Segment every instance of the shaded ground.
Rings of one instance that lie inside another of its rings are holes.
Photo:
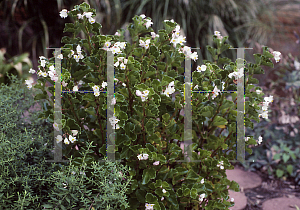
[[[254,171],[256,172],[251,171],[254,173],[258,174],[262,179],[262,184],[258,187],[250,189],[247,189],[243,190],[247,198],[247,206],[242,210],[263,210],[262,205],[262,203],[268,200],[275,198],[284,197],[291,198],[296,197],[300,199],[300,187],[296,185],[296,187],[291,179],[288,179],[285,181],[278,179],[270,177],[267,174],[260,171]],[[237,168],[238,168],[242,170],[245,170],[241,164],[237,163],[238,164],[232,164]],[[291,210],[294,207],[290,207]]]

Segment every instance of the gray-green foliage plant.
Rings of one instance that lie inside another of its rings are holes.
[[[193,144],[189,147],[192,151],[192,159],[201,162],[175,162],[184,159],[180,145],[184,137],[184,118],[179,114],[185,104],[183,95],[176,95],[176,100],[172,101],[170,97],[161,93],[173,82],[174,90],[184,92],[184,68],[180,66],[185,58],[184,52],[179,52],[180,44],[173,47],[171,43],[172,35],[177,24],[170,21],[164,23],[165,29],[158,31],[159,37],[152,37],[148,34],[153,31],[151,27],[147,28],[145,24],[147,20],[140,16],[135,16],[128,28],[133,41],[132,45],[128,43],[121,49],[120,44],[124,41],[123,30],[118,31],[122,36],[101,35],[99,31],[101,25],[85,17],[79,18],[78,14],[90,14],[94,17],[95,10],[90,8],[88,4],[82,3],[66,14],[75,19],[75,24],[67,23],[64,31],[73,33],[74,37],[63,37],[61,41],[65,44],[61,50],[63,57],[61,64],[61,79],[65,84],[63,90],[73,89],[81,80],[85,83],[78,90],[89,90],[106,81],[107,52],[102,48],[109,42],[121,51],[114,59],[115,64],[122,57],[127,59],[125,68],[115,67],[115,76],[123,85],[115,85],[115,116],[119,121],[115,133],[115,160],[124,160],[122,164],[130,167],[131,187],[126,193],[129,197],[129,210],[143,209],[150,204],[154,205],[152,209],[184,209],[194,207],[205,209],[227,209],[235,204],[227,201],[229,197],[228,189],[239,191],[238,183],[227,180],[225,170],[234,169],[229,161],[236,158],[236,107],[237,93],[231,93],[210,93],[206,95],[202,93],[193,93],[192,116],[193,126],[198,128],[192,130]],[[63,155],[67,157],[74,156],[74,165],[82,163],[81,149],[85,149],[92,141],[93,147],[92,152],[86,156],[88,164],[101,160],[101,156],[106,156],[106,141],[106,115],[107,103],[106,94],[97,95],[93,93],[72,93],[64,94],[62,98],[62,131],[71,136],[71,130],[78,130],[79,136],[75,142],[63,145]],[[237,62],[230,62],[230,59],[221,57],[221,54],[232,46],[225,43],[228,37],[220,39],[216,36],[212,36],[217,48],[206,46],[215,61],[203,61],[207,68],[204,72],[192,71],[193,87],[197,85],[199,90],[209,91],[216,87],[220,90],[223,82],[225,91],[237,91],[234,79],[227,76],[237,70]],[[255,54],[256,64],[248,63],[244,69],[245,81],[245,95],[250,98],[245,103],[245,126],[253,128],[253,124],[250,119],[258,120],[258,105],[263,99],[261,94],[250,92],[257,80],[253,78],[253,74],[265,73],[260,66],[264,65],[274,67],[270,59],[274,57],[265,46],[263,54]],[[54,123],[53,106],[47,105],[40,117]],[[46,93],[44,84],[47,80],[54,85],[54,81],[48,77],[43,77],[34,87],[42,90]],[[48,72],[50,66],[54,65],[55,58],[46,59],[45,67],[40,66],[40,72]],[[257,144],[252,135],[246,143],[246,150],[251,154],[252,150],[247,146]],[[149,97],[144,101],[137,94],[138,91],[146,91]],[[217,128],[227,131],[227,135],[214,135]],[[139,46],[142,40],[147,43],[149,39],[149,48]],[[81,39],[76,36],[82,31],[88,39]],[[45,98],[45,94],[39,94],[35,96],[36,100]],[[54,99],[54,87],[47,88],[53,95],[50,99]],[[140,154],[148,154],[146,159],[140,159]],[[73,58],[80,55],[84,57],[77,61]],[[91,171],[87,170],[86,175],[91,178]],[[225,99],[230,95],[235,102]],[[199,196],[205,194],[204,200],[200,201]],[[85,129],[86,124],[89,130]]]
[[[90,167],[85,162],[86,155],[89,153],[93,153],[93,151],[89,151],[89,147],[93,145],[91,143],[83,156],[81,165],[80,167],[72,165],[72,156],[67,170],[55,172],[51,179],[51,180],[56,186],[55,188],[50,194],[51,199],[48,204],[42,205],[48,209],[59,208],[73,209],[75,207],[81,207],[80,210],[88,209],[92,207],[95,209],[109,210],[110,209],[126,209],[130,206],[126,202],[127,199],[125,194],[127,186],[131,180],[131,177],[127,182],[122,183],[125,179],[122,174],[125,174],[128,170],[121,164],[117,169],[115,162],[111,162],[109,161],[105,162],[108,166],[101,165],[97,162],[93,161]],[[89,178],[85,173],[86,169],[92,170],[92,178]]]
[[[51,159],[49,148],[45,147],[50,139],[49,133],[49,124],[44,124],[43,120],[36,118],[39,113],[35,113],[36,120],[32,121],[32,125],[23,124],[20,115],[34,103],[33,97],[29,95],[29,90],[23,85],[21,81],[16,79],[16,76],[7,74],[11,82],[10,87],[1,83],[0,94],[0,151],[0,168],[1,174],[0,183],[0,209],[38,209],[48,191],[52,188],[45,180],[53,173],[54,168],[44,163],[42,159]],[[25,94],[28,96],[24,98]]]
[[[120,209],[122,204],[125,208],[128,204],[125,202],[124,189],[120,189],[120,183],[126,179],[125,172],[121,169],[115,170],[117,166],[113,162],[107,167],[99,167],[97,164],[93,165],[92,172],[95,177],[91,180],[86,181],[82,177],[65,172],[70,168],[79,173],[78,169],[72,165],[67,163],[50,163],[44,161],[53,159],[53,155],[51,155],[49,146],[53,143],[53,134],[50,132],[53,127],[37,117],[41,112],[32,113],[31,120],[32,124],[22,123],[20,116],[26,110],[33,105],[34,101],[30,92],[15,75],[6,74],[11,82],[11,86],[1,84],[0,91],[1,95],[0,100],[0,169],[0,209],[25,209],[32,210],[44,208],[62,203],[66,206],[59,205],[59,209],[69,209],[69,196],[72,201],[77,201],[83,198],[76,206],[84,209],[88,206],[93,206],[97,209]],[[66,189],[58,187],[63,185],[66,179],[70,185],[76,183],[74,191],[66,193]],[[65,200],[60,198],[61,193],[68,196]],[[109,203],[111,207],[107,208],[105,203]],[[118,176],[120,171],[123,177]],[[62,170],[66,175],[60,174]],[[106,177],[109,182],[104,182]],[[84,173],[84,169],[80,172]],[[50,198],[52,199],[49,203]]]

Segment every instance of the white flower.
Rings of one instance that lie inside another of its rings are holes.
[[[123,70],[125,70],[126,66],[122,63],[121,62],[120,68]]]
[[[63,59],[63,55],[61,54],[60,54],[56,57],[59,59]]]
[[[148,39],[144,42],[143,40],[139,40],[139,44],[140,46],[145,48],[146,49],[150,48],[149,47],[150,41],[150,39]]]
[[[173,22],[174,24],[174,20],[172,19],[170,20],[164,20],[164,22]]]
[[[123,52],[121,52],[119,47],[114,47],[112,48],[111,49],[111,50],[113,54],[116,54],[119,53],[117,54],[121,53]]]
[[[65,87],[66,87],[68,83],[65,83],[65,81],[62,81],[62,85]]]
[[[197,68],[198,73],[199,72],[204,71],[208,68],[207,67],[206,65],[201,65],[201,68],[199,65]]]
[[[231,198],[231,202],[234,202],[234,198]]]
[[[43,72],[42,75],[43,77],[47,77],[47,73],[45,72]]]
[[[91,24],[95,23],[95,19],[94,18],[90,18],[88,19]]]
[[[147,154],[143,154],[143,159],[146,160],[147,160],[149,155]]]
[[[162,202],[164,199],[164,197],[162,197],[161,200]]]
[[[74,175],[77,173],[74,171],[70,172]]]
[[[71,143],[74,143],[76,141],[76,137],[74,137],[70,135],[69,136],[69,141],[70,139]]]
[[[165,193],[168,192],[164,189],[162,190],[164,194]]]
[[[199,88],[197,84],[194,88],[197,89]]]
[[[119,121],[121,120],[115,118],[117,117],[113,116],[111,119],[110,117],[109,120],[111,124],[115,124]]]
[[[139,160],[147,160],[149,155],[147,154],[140,154],[137,156]]]
[[[124,83],[121,84],[125,87],[126,87],[126,84]]]
[[[261,144],[262,142],[262,136],[259,136],[258,144]]]
[[[79,44],[76,48],[78,54],[82,53],[81,52],[81,46]]]
[[[35,73],[35,70],[31,68],[30,69],[29,73],[33,73],[31,74]]]
[[[73,89],[73,91],[78,91],[78,86],[74,86]]]
[[[75,136],[78,134],[78,131],[76,130],[71,130],[74,137]]]
[[[58,131],[59,131],[59,128],[57,123],[55,122],[53,125],[54,128]]]
[[[154,40],[156,38],[154,37],[159,37],[159,35],[155,35],[157,34],[155,32],[151,32],[151,35]]]
[[[214,31],[214,35],[218,36],[222,36],[221,35],[219,31]]]
[[[103,44],[107,47],[110,47],[111,43],[112,42],[105,42],[105,44]]]
[[[65,144],[69,144],[70,143],[66,137],[64,141]]]
[[[117,99],[113,98],[111,104],[111,105],[115,105],[116,104],[116,100]]]
[[[140,154],[137,156],[139,160],[143,160],[142,154]]]
[[[61,18],[65,18],[69,15],[67,13],[69,12],[65,9],[64,8],[61,12],[60,10],[60,16]]]
[[[78,18],[79,19],[83,19],[84,16],[81,14],[77,14]]]
[[[296,70],[300,70],[300,63],[298,61],[294,60],[294,65],[296,69]]]
[[[159,165],[159,162],[161,161],[157,161],[152,164],[154,165]]]
[[[205,194],[204,193],[199,196],[199,201],[202,202],[205,197]]]
[[[67,185],[65,183],[61,183],[64,185],[64,188],[67,188]]]
[[[144,25],[145,25],[147,29],[154,23],[150,21],[152,20],[146,19],[145,18],[146,22]]]
[[[59,134],[56,138],[57,143],[61,142],[62,140],[62,136],[60,135]]]
[[[142,17],[143,20],[146,16],[143,14],[140,15],[140,17]]]
[[[120,33],[118,32],[117,31],[114,35],[120,36]]]
[[[201,182],[201,184],[204,184],[204,179],[202,179]]]
[[[268,97],[266,97],[263,99],[267,102],[273,102],[273,96],[272,95]]]
[[[195,52],[189,55],[189,57],[195,61],[199,58],[198,57],[197,52]]]
[[[146,210],[152,210],[154,205],[156,204],[149,204],[147,203],[145,204]]]
[[[46,61],[45,60],[41,60],[41,66],[44,67],[45,67]]]
[[[79,55],[75,55],[74,53],[74,60],[75,58],[76,62],[79,62],[79,58],[80,60]]]
[[[84,12],[83,14],[87,19],[88,17],[88,19],[92,17],[93,13],[91,12]]]
[[[213,94],[212,99],[216,98],[216,96],[218,96],[220,91],[217,87],[216,85],[213,91]]]
[[[245,141],[248,141],[250,138],[251,137],[245,137]]]
[[[74,51],[72,49],[71,52],[68,56],[69,58],[73,57],[71,56],[74,55]]]
[[[262,91],[260,90],[256,90],[257,95],[258,94],[261,94]]]
[[[102,82],[102,86],[104,89],[107,85],[107,82]]]
[[[279,63],[281,53],[278,51],[273,51],[274,58],[277,64],[278,61]]]
[[[99,86],[96,85],[92,87],[94,91],[99,91]]]
[[[80,172],[80,174],[86,175],[85,172]]]
[[[31,89],[32,87],[32,83],[35,82],[31,79],[27,80],[25,80],[25,82],[28,88]]]
[[[95,96],[99,96],[100,94],[100,92],[99,91],[95,91],[94,94]]]
[[[43,71],[42,73],[41,69],[38,73],[39,76],[42,76]]]
[[[55,68],[52,64],[49,68],[50,71],[55,72]]]
[[[39,56],[40,61],[43,60],[45,60],[47,58],[43,56]]]

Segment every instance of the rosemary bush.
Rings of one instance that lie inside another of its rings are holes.
[[[32,124],[23,124],[19,116],[35,102],[26,87],[21,87],[22,82],[17,80],[15,75],[6,73],[12,82],[10,86],[3,84],[0,85],[0,110],[2,114],[0,117],[0,169],[1,173],[0,182],[0,209],[40,209],[51,208],[56,206],[60,209],[69,209],[75,205],[77,207],[72,209],[85,209],[88,207],[94,207],[94,209],[121,209],[121,205],[126,206],[124,192],[119,190],[121,181],[120,172],[125,175],[124,171],[119,169],[112,173],[117,166],[113,164],[109,164],[106,171],[104,167],[100,167],[96,164],[93,165],[94,172],[92,171],[94,178],[90,179],[71,174],[70,170],[77,172],[79,167],[75,167],[71,164],[67,163],[48,163],[44,161],[54,159],[51,155],[49,146],[53,140],[53,135],[50,131],[54,128],[43,120],[37,118],[40,112],[33,113],[31,120]],[[67,166],[69,170],[68,175],[63,175],[64,171],[68,171]],[[60,198],[62,194],[66,195],[65,200]],[[64,188],[67,181],[68,187]],[[82,163],[86,165],[83,158]],[[122,180],[127,179],[123,176]],[[81,171],[83,176],[85,172]],[[113,192],[117,189],[116,193]]]

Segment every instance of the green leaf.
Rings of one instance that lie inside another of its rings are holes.
[[[290,164],[287,166],[287,170],[290,175],[292,175],[293,171],[293,165]]]
[[[290,157],[290,155],[289,155],[285,153],[284,153],[282,157],[283,157],[283,160],[285,164],[289,159]]]
[[[284,173],[285,172],[279,169],[277,169],[276,172],[277,177],[280,178],[283,176]]]
[[[156,202],[158,201],[156,200],[158,200],[156,196],[155,196],[151,193],[147,193],[146,196],[146,202],[152,204]]]
[[[274,155],[273,158],[274,160],[278,160],[281,159],[281,155],[283,155],[279,153],[278,155],[278,153]]]
[[[216,116],[213,123],[213,126],[227,125],[228,123],[228,122],[225,118],[218,116]]]
[[[151,179],[155,179],[156,175],[156,171],[152,168],[148,169],[144,169],[143,172],[142,179],[143,177],[142,185],[143,185],[147,184],[150,180]]]

